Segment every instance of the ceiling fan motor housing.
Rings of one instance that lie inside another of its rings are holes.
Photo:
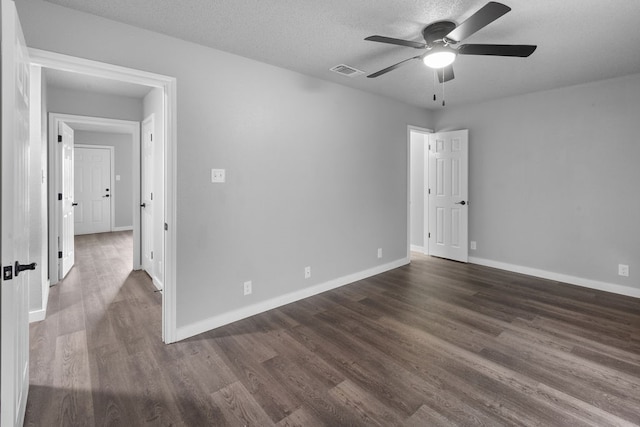
[[[428,47],[433,47],[435,43],[440,42],[444,39],[447,34],[448,34],[456,28],[456,25],[453,21],[442,21],[434,22],[423,29],[422,34]]]

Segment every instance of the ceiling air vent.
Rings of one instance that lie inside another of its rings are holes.
[[[364,74],[364,71],[359,70],[347,65],[343,64],[339,64],[331,68],[330,71],[343,75],[343,76],[352,77],[359,75]]]

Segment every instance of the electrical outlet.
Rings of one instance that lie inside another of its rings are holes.
[[[310,266],[306,266],[304,270],[304,275],[305,279],[309,279],[311,276],[311,268]]]
[[[477,241],[471,241],[470,244],[470,249],[472,250],[476,250],[477,247],[476,242]]]
[[[225,169],[211,169],[211,182],[214,183],[225,183],[226,177]]]
[[[377,256],[378,258],[382,258],[383,254],[382,256],[382,248],[378,248],[377,252]]]
[[[252,281],[247,281],[245,282],[244,283],[244,296],[252,294]]]
[[[629,267],[628,265],[620,264],[618,266],[618,272],[619,276],[628,277],[629,277]]]

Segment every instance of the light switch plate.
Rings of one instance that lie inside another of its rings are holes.
[[[211,169],[211,182],[214,183],[224,183],[226,178],[225,169]]]

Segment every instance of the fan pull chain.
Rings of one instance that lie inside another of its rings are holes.
[[[437,73],[436,69],[433,69],[433,77],[432,81],[433,85],[433,99],[434,103],[437,99],[436,96],[436,71]]]
[[[442,83],[442,105],[444,108],[445,104],[445,81],[444,69],[442,69],[443,76]]]

